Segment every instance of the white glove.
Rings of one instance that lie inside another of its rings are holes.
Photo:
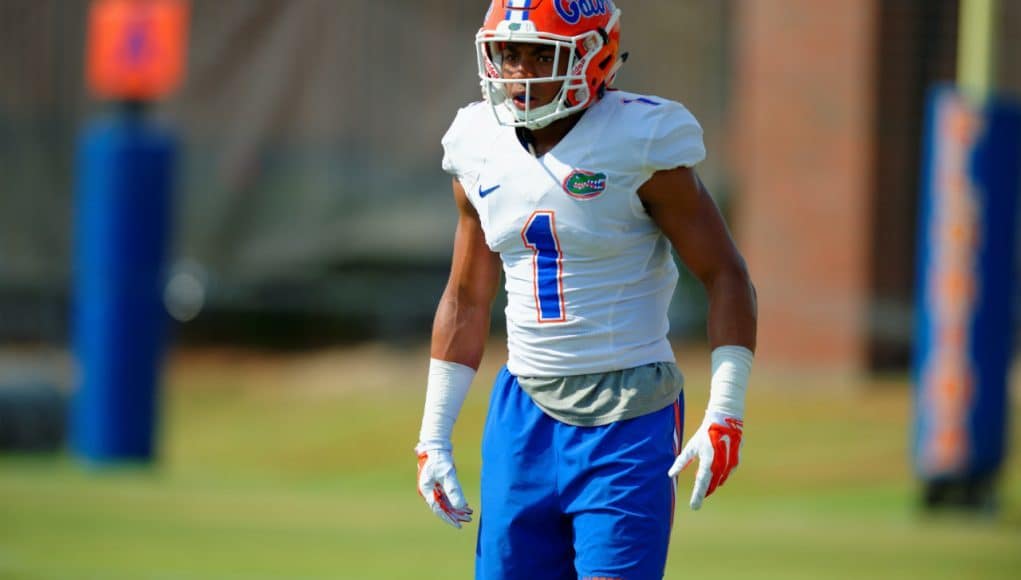
[[[667,473],[671,477],[675,477],[697,457],[699,461],[699,465],[690,502],[691,509],[698,510],[705,499],[724,483],[739,463],[743,424],[739,418],[725,416],[717,412],[707,411],[706,416],[701,425],[687,443]]]
[[[675,477],[697,457],[699,465],[690,502],[691,509],[698,510],[706,498],[725,482],[739,462],[743,431],[744,400],[753,357],[753,353],[747,348],[739,346],[721,346],[712,351],[712,373],[710,398],[704,421],[688,441],[668,472],[668,476]]]
[[[417,483],[418,491],[435,514],[441,519],[459,530],[463,523],[470,522],[473,511],[467,504],[456,474],[456,470],[450,450],[435,449],[433,450],[418,450],[418,476]]]
[[[418,444],[415,449],[418,457],[417,489],[433,512],[443,520],[456,528],[461,528],[462,524],[471,521],[472,510],[468,506],[457,478],[451,451],[451,432],[475,374],[475,370],[460,364],[431,358],[427,387],[426,398]]]

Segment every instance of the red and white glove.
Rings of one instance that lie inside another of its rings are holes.
[[[471,522],[472,509],[468,505],[458,480],[452,454],[451,433],[476,371],[464,365],[432,358],[430,365],[422,423],[418,444],[414,447],[418,458],[417,490],[432,511],[441,519],[456,528],[461,528],[463,523]]]
[[[435,514],[441,519],[459,530],[463,523],[471,522],[473,510],[468,505],[461,488],[451,454],[448,450],[437,449],[429,451],[424,450],[418,451],[418,491]]]
[[[706,416],[701,425],[685,446],[668,472],[669,477],[675,477],[697,457],[699,461],[699,465],[689,506],[695,510],[700,508],[704,500],[726,481],[739,462],[743,423],[740,419],[729,417],[708,410]]]
[[[712,374],[710,398],[705,417],[702,423],[686,444],[668,471],[668,476],[675,477],[695,459],[700,461],[690,502],[691,509],[698,510],[706,498],[725,482],[739,463],[743,431],[744,401],[753,355],[749,349],[738,346],[722,346],[712,352]]]

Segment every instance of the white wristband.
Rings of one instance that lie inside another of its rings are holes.
[[[454,424],[459,414],[476,371],[470,367],[456,363],[431,358],[429,370],[425,403],[418,445],[415,447],[418,452],[438,449],[451,450],[451,436]]]
[[[707,410],[721,413],[725,415],[740,418],[744,418],[745,397],[753,359],[753,353],[747,348],[740,346],[722,346],[713,350],[711,354],[712,375],[711,379],[710,394]]]

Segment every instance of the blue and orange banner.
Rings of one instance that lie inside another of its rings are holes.
[[[920,476],[927,481],[953,481],[987,477],[997,471],[1004,458],[1007,422],[1007,384],[1014,328],[1013,304],[1016,286],[1017,211],[1021,168],[1021,111],[1015,104],[990,99],[977,104],[950,87],[938,87],[931,92],[928,104],[923,169],[916,300],[917,308],[913,377],[916,390],[915,465]]]

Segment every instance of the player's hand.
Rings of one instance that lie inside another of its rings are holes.
[[[417,483],[418,491],[435,514],[441,519],[459,530],[463,523],[471,522],[473,510],[468,506],[457,478],[456,471],[450,451],[442,449],[424,450],[419,449],[418,454],[418,476]]]
[[[698,510],[705,499],[727,480],[730,474],[738,465],[742,438],[743,422],[740,418],[726,416],[712,411],[707,411],[706,417],[701,425],[688,441],[668,472],[669,477],[675,477],[697,457],[699,465],[690,502],[691,509]]]

